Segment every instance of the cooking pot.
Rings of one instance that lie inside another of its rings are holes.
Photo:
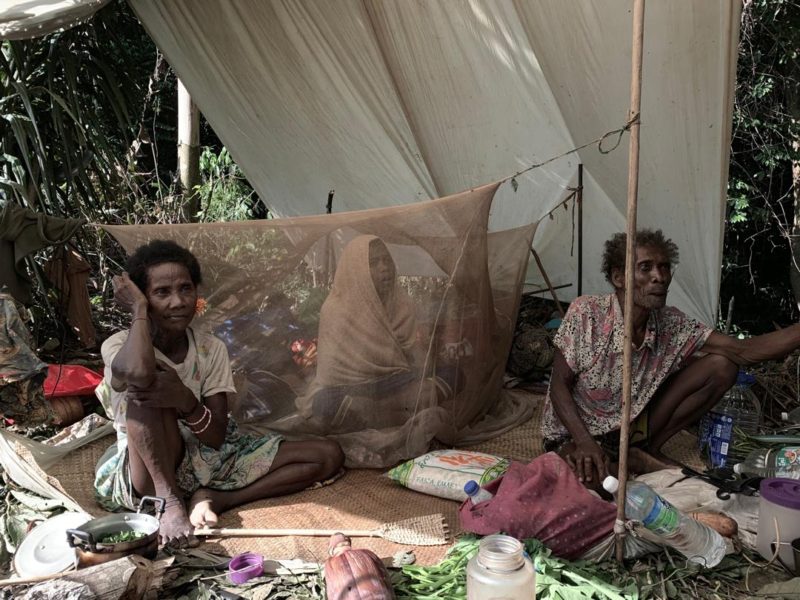
[[[165,500],[159,497],[143,496],[135,513],[121,513],[93,519],[77,528],[66,530],[68,544],[75,549],[77,554],[78,568],[90,566],[114,560],[132,554],[136,554],[149,559],[155,558],[158,548],[159,519],[165,509]],[[124,532],[135,532],[144,534],[143,537],[128,542],[104,543],[99,541],[110,535]],[[151,501],[156,508],[156,517],[141,512],[143,505]]]

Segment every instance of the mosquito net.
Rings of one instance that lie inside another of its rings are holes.
[[[200,292],[208,304],[205,313],[194,322],[194,327],[207,329],[227,343],[238,391],[230,406],[234,417],[245,426],[283,431],[287,436],[324,435],[340,441],[350,466],[383,467],[424,452],[434,438],[451,445],[476,442],[514,426],[529,415],[530,407],[502,397],[500,391],[535,224],[497,233],[486,233],[490,207],[498,183],[448,197],[399,207],[297,218],[206,224],[104,226],[128,252],[153,239],[171,239],[195,252],[204,273]]]

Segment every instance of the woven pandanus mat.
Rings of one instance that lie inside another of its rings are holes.
[[[94,476],[97,463],[108,447],[116,441],[116,436],[110,435],[95,441],[91,442],[68,454],[48,469],[47,474],[58,481],[60,487],[86,511],[94,516],[102,516],[109,513],[98,505],[94,497]]]
[[[222,515],[219,528],[288,528],[345,530],[349,529],[374,530],[384,524],[436,513],[443,514],[451,532],[456,534],[460,532],[457,513],[459,503],[423,494],[401,487],[376,470],[350,470],[332,485],[283,497],[264,500],[246,505]],[[255,552],[271,558],[299,558],[323,563],[327,556],[328,539],[324,537],[293,537],[209,539],[203,548],[210,551],[223,550],[231,555],[245,552]],[[381,557],[389,557],[400,551],[413,549],[419,565],[434,564],[442,559],[450,545],[436,546],[409,546],[398,544],[379,538],[353,538],[353,547],[371,549]]]
[[[541,422],[545,401],[545,396],[520,391],[516,393],[525,393],[529,400],[534,406],[533,416],[525,422],[504,434],[481,443],[464,447],[466,449],[503,457],[527,463],[544,453],[543,442],[541,431]]]
[[[670,439],[664,446],[662,450],[665,455],[683,464],[701,472],[705,470],[706,468],[698,447],[698,441],[697,437],[688,431],[682,430]]]

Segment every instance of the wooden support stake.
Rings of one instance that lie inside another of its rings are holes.
[[[578,205],[578,272],[577,293],[578,297],[582,295],[583,252],[583,163],[578,164],[578,185],[576,193],[576,201]]]
[[[617,498],[617,525],[625,522],[625,503],[628,467],[628,456],[631,404],[633,315],[633,295],[635,260],[635,240],[637,225],[638,182],[639,166],[639,146],[642,66],[645,0],[634,0],[633,13],[632,64],[630,96],[631,102],[629,115],[630,127],[626,242],[623,365],[622,409],[619,450],[619,486]],[[616,557],[619,562],[623,562],[625,532],[623,527],[615,527],[616,534]]]
[[[556,294],[555,289],[552,285],[540,259],[535,251],[532,247],[530,250],[536,262],[539,269],[557,307],[557,309],[562,318],[565,316],[565,312]]]

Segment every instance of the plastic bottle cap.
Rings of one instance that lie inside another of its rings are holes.
[[[742,370],[740,370],[737,377],[736,385],[748,387],[754,384],[756,380],[754,376]]]
[[[612,494],[616,493],[619,488],[619,483],[618,479],[613,476],[608,475],[604,480],[602,484],[604,489],[608,492]]]
[[[476,494],[480,489],[479,484],[473,480],[469,480],[464,486],[464,492],[469,496]]]

